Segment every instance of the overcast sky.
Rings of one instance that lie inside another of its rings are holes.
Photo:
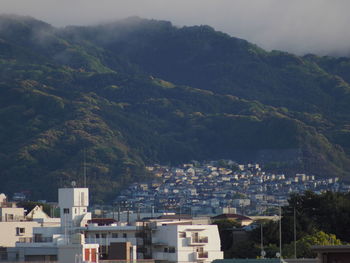
[[[268,50],[275,49],[284,50],[299,54],[309,53],[350,55],[350,0],[0,0],[0,12],[32,16],[57,26],[91,24],[119,19],[137,15],[141,17],[168,20],[179,26],[207,24],[230,35],[246,39]]]

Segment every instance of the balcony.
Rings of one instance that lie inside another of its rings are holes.
[[[194,256],[196,261],[199,260],[208,259],[208,253],[207,251],[203,251],[201,252],[195,252],[195,255]]]
[[[20,237],[18,243],[33,243],[33,238],[29,237],[22,237],[21,239]]]
[[[188,243],[190,246],[194,245],[192,246],[204,245],[208,243],[208,237],[190,237],[186,239],[188,239]]]
[[[197,258],[200,259],[204,259],[208,258],[208,252],[204,251],[206,252],[197,252]]]
[[[17,222],[30,221],[32,220],[27,220],[24,216],[12,215],[6,214],[8,215],[2,216],[0,216],[0,222]]]
[[[22,237],[21,239],[20,237],[18,243],[49,243],[53,242],[53,238],[51,237],[41,237],[39,238],[37,237],[34,239],[30,237]]]

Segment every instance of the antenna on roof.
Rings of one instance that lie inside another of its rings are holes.
[[[77,182],[73,181],[72,180],[71,185],[74,189],[76,187],[76,183]]]

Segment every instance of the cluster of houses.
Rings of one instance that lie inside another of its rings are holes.
[[[145,183],[136,183],[121,192],[114,202],[119,210],[142,211],[170,211],[195,215],[210,215],[224,213],[238,213],[246,215],[266,215],[276,213],[274,207],[286,205],[291,193],[303,193],[306,189],[319,193],[329,190],[346,192],[350,191],[350,186],[340,182],[337,178],[316,178],[312,175],[298,174],[292,177],[287,177],[283,174],[270,174],[262,171],[260,164],[236,165],[227,161],[224,168],[216,162],[204,163],[184,164],[178,167],[163,166],[157,165],[147,167],[148,171],[153,174],[155,179],[151,182]]]
[[[58,204],[60,212],[60,218],[52,218],[46,214],[41,206],[35,206],[31,211],[27,211],[22,207],[17,207],[16,203],[7,201],[5,194],[0,194],[0,261],[15,262],[53,262],[66,263],[110,261],[110,260],[133,262],[141,259],[143,263],[154,262],[188,262],[209,263],[216,259],[223,259],[223,253],[220,249],[220,239],[217,226],[210,224],[210,218],[196,218],[166,213],[145,218],[130,218],[126,221],[109,218],[93,218],[90,212],[88,212],[89,200],[88,188],[72,188],[59,188],[58,199]]]

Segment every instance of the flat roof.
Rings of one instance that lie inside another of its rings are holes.
[[[313,246],[311,247],[312,251],[317,252],[335,252],[350,253],[350,245],[329,245],[325,246]]]

